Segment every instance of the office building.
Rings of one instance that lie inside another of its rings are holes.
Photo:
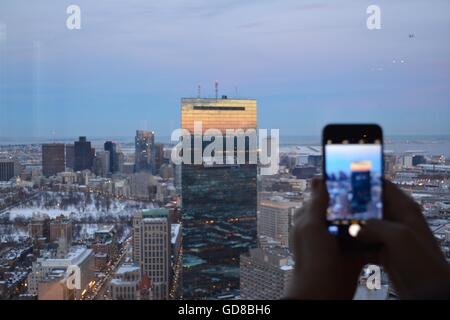
[[[111,158],[110,156],[110,152],[108,151],[100,151],[99,153],[98,151],[94,159],[93,172],[98,176],[104,177],[110,173],[110,167],[111,169],[110,162]]]
[[[135,171],[139,172],[143,171],[152,172],[152,161],[154,157],[154,152],[153,150],[155,142],[154,137],[154,132],[149,131],[137,130],[135,138]]]
[[[151,287],[146,289],[146,293],[143,289],[143,282],[141,276],[141,269],[139,264],[123,264],[118,268],[109,284],[109,295],[112,300],[147,300],[151,298]]]
[[[169,211],[163,208],[135,212],[133,219],[133,258],[134,262],[140,265],[143,276],[148,276],[152,282],[153,292],[153,298],[156,300],[165,300],[169,298],[170,282],[171,252],[171,224],[169,220]]]
[[[153,157],[154,161],[153,162],[152,171],[154,175],[158,174],[162,164],[163,164],[164,158],[164,145],[160,143],[156,143],[154,146],[153,152],[154,156]]]
[[[43,175],[47,177],[54,176],[61,172],[65,172],[65,145],[61,143],[51,143],[47,144],[42,144],[42,171]]]
[[[249,253],[241,255],[240,260],[240,298],[244,300],[277,300],[285,296],[289,284],[293,274],[294,264],[291,256],[288,250],[281,247],[273,246],[271,247],[250,249]]]
[[[118,171],[119,169],[118,157],[117,150],[117,145],[111,141],[107,141],[104,145],[104,150],[108,152],[109,152],[109,165],[108,172],[110,173],[114,173]]]
[[[74,171],[92,170],[94,157],[95,155],[95,150],[91,146],[91,142],[87,141],[86,137],[79,137],[79,141],[75,141],[74,146]]]
[[[38,258],[32,265],[32,270],[29,275],[27,283],[28,293],[36,295],[42,299],[57,296],[61,299],[69,297],[76,299],[80,299],[85,291],[89,289],[89,284],[94,278],[93,262],[94,262],[92,250],[81,246],[71,247],[67,254],[62,258],[58,258],[50,255]],[[77,266],[80,271],[80,288],[70,289],[74,291],[69,296],[64,286],[66,286],[67,270],[69,266]],[[62,288],[57,284],[63,284]]]
[[[0,181],[9,181],[11,178],[19,176],[21,169],[21,167],[19,163],[16,159],[11,158],[7,158],[5,159],[0,159]]]
[[[183,224],[183,257],[184,261],[183,280],[183,297],[188,298],[211,298],[239,291],[239,255],[256,246],[257,174],[257,165],[249,162],[249,156],[257,150],[246,137],[245,148],[246,164],[225,164],[221,165],[208,162],[199,164],[181,164],[181,181]],[[194,134],[194,122],[201,122],[203,132],[209,129],[218,129],[224,135],[227,129],[237,129],[248,130],[257,128],[257,100],[229,99],[222,97],[222,99],[181,99],[181,116],[182,128],[190,131],[191,141],[197,138]],[[224,145],[223,157],[235,159],[238,155],[236,148],[228,151]],[[208,145],[203,142],[202,151]]]
[[[289,235],[292,228],[296,209],[301,207],[301,202],[292,202],[280,197],[273,197],[272,199],[266,200],[260,200],[258,210],[257,227],[258,235],[258,239],[262,237],[268,237],[276,241],[283,246],[289,246]]]

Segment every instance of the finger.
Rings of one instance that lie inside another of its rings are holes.
[[[385,218],[389,220],[395,221],[405,225],[412,229],[422,241],[429,244],[435,249],[440,250],[437,245],[435,239],[421,210],[420,205],[393,183],[386,181],[385,184]]]
[[[306,208],[308,216],[311,221],[318,222],[325,222],[326,211],[328,206],[328,194],[325,183],[322,179],[314,179],[312,185],[312,192],[311,199],[309,203],[309,207]]]
[[[413,199],[397,186],[391,182],[385,180],[384,185],[385,215],[385,218],[389,220],[401,222],[409,224],[413,224],[422,218],[423,218],[420,212],[420,208],[417,203]]]

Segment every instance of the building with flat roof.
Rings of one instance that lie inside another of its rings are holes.
[[[43,175],[47,177],[54,176],[61,172],[65,172],[66,161],[65,152],[66,146],[62,143],[50,143],[46,144],[42,144],[42,171]]]
[[[212,163],[204,159],[199,163],[182,163],[181,168],[181,182],[183,225],[183,297],[188,298],[198,298],[217,297],[239,288],[239,255],[256,246],[257,173],[257,165],[250,161],[250,156],[258,150],[252,144],[249,137],[244,137],[245,150],[227,149],[226,142],[222,151],[215,156],[225,159],[233,159],[235,164],[224,164]],[[195,131],[196,124],[201,123],[201,131],[197,133],[202,136],[208,129],[217,129],[224,137],[228,129],[235,130],[240,129],[244,131],[257,129],[257,101],[252,99],[229,99],[225,96],[220,99],[192,98],[181,98],[181,122],[182,128],[189,131],[190,136],[182,138],[194,140],[200,138]],[[200,150],[196,150],[195,142],[191,150],[184,150],[194,159],[194,150],[202,153],[208,146],[210,142],[202,141]],[[235,159],[245,153],[245,163],[239,165]]]
[[[293,275],[294,263],[289,252],[286,248],[274,246],[263,248],[258,248],[250,249],[249,253],[244,254],[240,256],[240,298],[246,300],[276,300],[282,298],[285,294],[289,283]]]
[[[66,297],[72,297],[75,299],[81,299],[83,292],[89,288],[89,284],[94,278],[94,270],[93,265],[94,261],[93,256],[93,251],[85,247],[77,246],[75,247],[71,247],[64,258],[57,258],[53,255],[49,254],[37,259],[32,265],[32,270],[28,277],[28,293],[39,296],[39,284],[51,281],[52,285],[58,283],[64,283],[67,276],[67,269],[70,267],[75,266],[79,268],[80,272],[80,289],[73,289],[73,294]],[[64,270],[64,277],[59,277],[56,282],[55,274],[63,272],[60,270]],[[46,290],[49,289],[46,285],[40,286]],[[56,287],[52,287],[52,289],[56,290]],[[61,295],[62,298],[65,295]]]
[[[165,208],[157,208],[136,212],[133,217],[133,261],[141,266],[142,277],[147,276],[150,278],[153,288],[153,296],[155,300],[164,300],[169,299],[171,258],[171,225],[169,219],[169,211]]]

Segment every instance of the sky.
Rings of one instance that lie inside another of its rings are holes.
[[[280,135],[319,135],[323,126],[331,122],[374,122],[382,125],[386,135],[450,135],[450,2],[446,0],[328,0],[324,1],[274,0],[69,0],[0,0],[0,137],[73,137],[81,135],[101,137],[133,136],[136,129],[154,130],[157,136],[167,136],[180,125],[180,97],[197,97],[197,85],[201,86],[201,97],[214,97],[214,81],[219,81],[219,93],[232,97],[257,99],[259,128],[280,128]],[[71,30],[66,28],[66,7],[76,3],[81,9],[81,30]],[[366,8],[375,3],[381,8],[381,30],[368,30]]]
[[[371,172],[381,174],[382,170],[382,166],[381,162],[382,156],[381,145],[369,145],[351,144],[347,145],[339,144],[335,144],[331,145],[326,145],[326,170],[328,174],[339,174],[339,172],[350,174],[351,164],[353,162],[370,161],[371,165]]]

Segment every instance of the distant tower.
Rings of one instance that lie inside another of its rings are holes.
[[[215,98],[217,101],[218,97],[218,91],[219,87],[219,83],[216,79],[215,84]]]
[[[198,90],[197,95],[197,97],[200,98],[201,96],[201,85],[198,85],[197,92]]]

